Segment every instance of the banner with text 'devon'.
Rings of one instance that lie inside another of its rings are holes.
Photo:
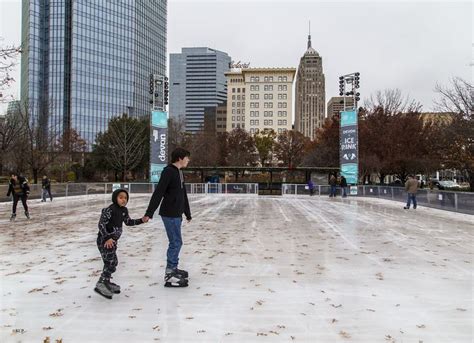
[[[167,166],[168,146],[168,113],[164,111],[156,110],[151,111],[151,121],[150,144],[150,182],[155,183],[159,182],[162,170]]]
[[[341,173],[346,179],[348,184],[352,184],[354,185],[358,183],[358,119],[356,110],[352,110],[348,111],[341,111],[340,132],[340,167]]]

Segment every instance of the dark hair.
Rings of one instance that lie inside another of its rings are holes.
[[[189,151],[182,148],[177,148],[171,152],[171,163],[174,163],[180,160],[190,156],[190,152]]]

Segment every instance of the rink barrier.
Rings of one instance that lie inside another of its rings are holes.
[[[425,189],[419,189],[417,193],[417,202],[419,205],[467,214],[474,214],[474,193],[470,192],[464,192],[444,191]],[[358,188],[357,196],[362,197],[368,197],[381,198],[406,203],[407,199],[407,193],[403,187],[378,186],[366,185],[359,185]],[[309,195],[309,190],[306,184],[282,184],[282,195],[285,196]],[[319,196],[330,195],[330,185],[316,185],[314,194]],[[339,197],[342,195],[342,190],[339,186],[337,189]],[[348,187],[346,192],[349,193]]]
[[[147,183],[118,183],[60,183],[51,185],[52,194],[53,198],[58,197],[63,197],[98,194],[111,194],[116,187],[124,188],[131,194],[152,194],[157,184]],[[258,195],[258,184],[254,183],[190,183],[185,185],[188,194],[192,195],[219,194],[243,194]],[[30,184],[30,194],[29,199],[41,199],[42,193],[42,189],[41,184]],[[11,197],[6,197],[8,185],[0,185],[0,202],[4,202],[11,201]]]

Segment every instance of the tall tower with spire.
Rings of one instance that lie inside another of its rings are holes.
[[[311,30],[309,25],[309,32],[308,36],[307,49],[303,56],[301,57],[297,73],[296,80],[295,101],[296,99],[295,116],[295,129],[313,140],[316,138],[316,130],[322,127],[325,117],[325,78],[322,66],[322,58],[316,50],[312,48],[311,37]]]

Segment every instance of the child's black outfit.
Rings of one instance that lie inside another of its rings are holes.
[[[99,232],[98,231],[97,245],[104,263],[103,271],[95,290],[102,295],[108,298],[112,298],[112,293],[120,293],[120,287],[110,281],[111,276],[116,270],[118,263],[116,251],[117,249],[117,243],[122,233],[122,223],[128,226],[135,226],[143,223],[142,219],[130,219],[127,208],[119,206],[117,200],[119,193],[124,192],[127,196],[127,203],[129,197],[128,192],[123,189],[116,189],[112,195],[112,203],[109,207],[102,209],[102,213],[98,224]],[[104,246],[105,242],[111,238],[116,242],[112,248],[108,249]]]

